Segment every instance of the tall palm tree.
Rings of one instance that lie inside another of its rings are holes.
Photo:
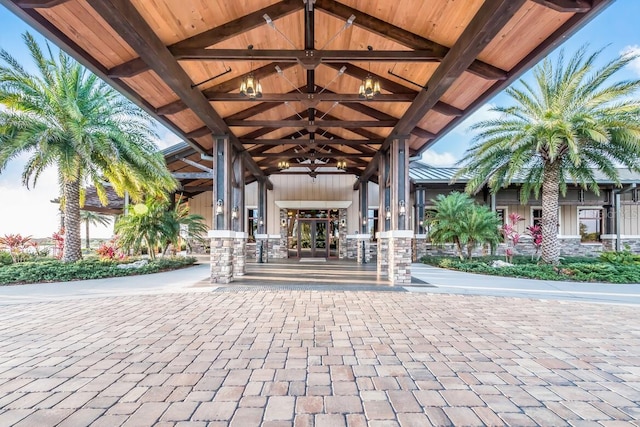
[[[57,166],[62,197],[65,233],[63,261],[72,262],[81,259],[80,212],[81,188],[87,184],[94,185],[103,204],[108,203],[103,181],[109,182],[121,197],[126,189],[134,200],[141,200],[144,193],[162,193],[175,188],[175,182],[167,169],[162,156],[152,142],[155,136],[148,116],[109,86],[61,51],[56,57],[48,44],[45,53],[30,34],[26,33],[23,37],[37,69],[37,74],[28,73],[7,51],[0,51],[0,92],[0,104],[5,107],[0,113],[0,173],[10,160],[22,154],[29,154],[22,176],[23,185],[35,185],[42,172],[50,166]]]
[[[481,131],[460,163],[463,164],[456,177],[464,175],[471,177],[465,189],[470,192],[477,192],[487,184],[493,193],[510,184],[515,176],[524,180],[520,198],[525,204],[532,191],[537,199],[542,191],[542,262],[555,264],[559,262],[560,248],[557,234],[559,194],[566,195],[567,182],[573,182],[598,194],[599,190],[594,174],[596,168],[620,186],[617,166],[623,165],[634,171],[640,171],[640,101],[634,95],[640,84],[640,79],[611,82],[611,78],[636,57],[632,56],[618,57],[597,68],[596,63],[603,50],[588,55],[584,46],[567,61],[561,51],[555,65],[548,58],[534,70],[534,85],[520,79],[521,88],[512,87],[506,90],[515,105],[492,108],[502,115],[496,119],[482,121],[471,128]]]
[[[106,215],[100,214],[92,211],[82,210],[80,214],[80,218],[85,224],[85,237],[86,249],[90,249],[90,224],[95,226],[99,225],[106,226],[111,223],[111,217]]]

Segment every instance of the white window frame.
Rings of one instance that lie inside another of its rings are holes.
[[[558,206],[558,214],[557,219],[558,217],[557,228],[557,236],[561,236],[560,232],[562,228],[562,206]],[[531,226],[535,225],[533,221],[534,219],[533,211],[535,210],[539,210],[543,211],[541,206],[531,206],[530,209],[530,213],[528,224]]]

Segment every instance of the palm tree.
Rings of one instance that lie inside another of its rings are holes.
[[[86,238],[85,236],[86,249],[90,249],[90,224],[95,226],[99,225],[106,226],[111,222],[111,217],[106,215],[100,214],[92,211],[82,210],[80,214],[81,219],[85,224]]]
[[[425,228],[430,228],[430,238],[435,244],[448,243],[454,243],[457,249],[459,257],[463,260],[465,249],[467,258],[471,259],[473,250],[478,245],[488,243],[494,246],[500,242],[500,233],[499,229],[501,222],[497,215],[485,206],[479,206],[465,193],[453,192],[446,196],[441,194],[434,199],[435,213],[431,218],[425,220]]]
[[[492,108],[502,115],[496,119],[482,121],[471,127],[480,132],[460,163],[464,165],[455,177],[469,176],[466,191],[475,193],[487,185],[493,193],[509,185],[516,176],[524,180],[521,192],[522,203],[526,203],[532,191],[537,199],[542,191],[542,262],[555,264],[559,262],[560,248],[557,234],[559,195],[566,195],[568,180],[598,194],[599,190],[594,174],[596,168],[620,186],[617,165],[623,165],[634,171],[640,171],[640,101],[632,96],[640,86],[640,79],[611,82],[610,78],[636,57],[632,56],[617,57],[597,69],[596,63],[602,51],[587,55],[584,46],[567,61],[561,51],[555,66],[548,58],[534,70],[535,85],[520,80],[521,88],[511,87],[505,91],[514,102],[513,106]]]
[[[174,189],[176,184],[166,167],[162,156],[152,142],[155,136],[148,116],[60,50],[56,58],[47,44],[46,55],[30,34],[26,33],[23,37],[37,68],[37,74],[28,73],[7,51],[0,51],[0,59],[5,65],[0,67],[0,104],[5,107],[0,113],[0,172],[12,158],[25,154],[29,156],[22,175],[23,185],[35,185],[41,173],[50,166],[57,166],[61,191],[65,233],[63,262],[71,262],[81,259],[80,212],[81,188],[88,183],[94,185],[103,204],[108,203],[103,181],[107,180],[121,197],[127,190],[134,200],[141,200],[144,193],[158,193]]]

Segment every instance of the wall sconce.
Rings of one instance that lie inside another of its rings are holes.
[[[219,215],[223,214],[223,203],[222,199],[218,199],[216,203],[216,214]]]
[[[237,219],[238,217],[238,207],[236,206],[234,206],[232,210],[232,219]]]
[[[284,218],[282,218],[281,221],[281,227],[284,227],[282,228],[286,227],[287,223],[287,220]]]
[[[362,220],[362,225],[365,226],[368,224],[367,218],[365,217],[363,217]]]
[[[260,217],[258,223],[259,227],[260,226],[264,225],[264,222],[262,217]]]
[[[400,200],[399,203],[399,214],[400,216],[404,216],[406,213],[406,209],[404,200]]]
[[[340,221],[340,226],[344,228],[346,225],[346,219],[342,218]]]
[[[386,220],[390,220],[391,218],[391,213],[390,208],[388,205],[386,208],[386,212],[385,216]]]

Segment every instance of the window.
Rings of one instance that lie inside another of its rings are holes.
[[[594,208],[578,208],[578,219],[579,233],[581,237],[581,242],[599,242],[602,231],[602,210]]]
[[[531,210],[532,214],[532,218],[531,225],[542,225],[542,209],[533,209]]]
[[[367,216],[367,222],[366,227],[365,234],[371,234],[374,239],[376,238],[376,233],[378,230],[378,215],[379,209],[368,209]]]
[[[258,209],[253,208],[249,208],[247,210],[248,228],[247,226],[248,234],[248,242],[255,242],[255,238],[256,234],[259,234],[258,228],[259,218]]]
[[[504,225],[506,220],[507,216],[506,208],[496,208],[495,211],[496,215],[500,220],[502,225]]]

